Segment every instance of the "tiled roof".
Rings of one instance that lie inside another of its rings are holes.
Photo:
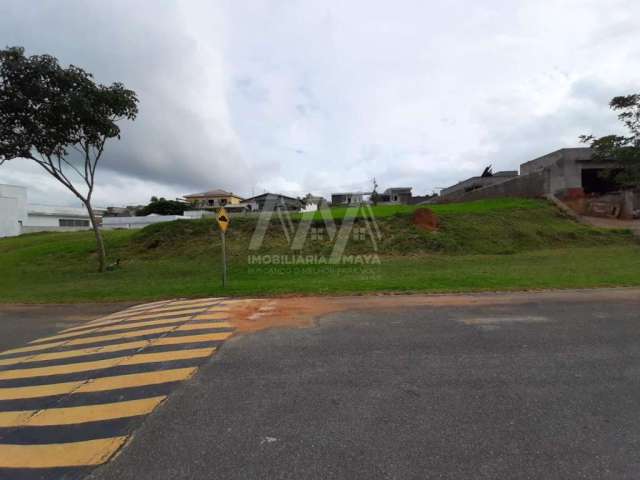
[[[238,196],[230,192],[220,189],[216,189],[206,192],[189,194],[184,196],[185,198],[196,197],[200,197],[223,196]]]

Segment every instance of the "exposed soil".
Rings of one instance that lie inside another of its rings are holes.
[[[434,231],[438,230],[439,225],[439,221],[437,215],[431,210],[427,208],[419,208],[414,211],[412,218],[412,221],[414,225],[425,230],[430,231]]]
[[[350,310],[365,310],[372,309],[381,310],[417,306],[432,306],[433,308],[459,306],[463,307],[533,303],[544,301],[582,300],[598,302],[611,299],[623,302],[628,299],[630,292],[637,292],[640,296],[640,289],[620,288],[618,289],[605,289],[525,292],[517,293],[501,293],[446,295],[379,295],[336,297],[288,297],[282,298],[237,300],[231,311],[230,320],[237,329],[236,334],[250,333],[271,328],[305,328],[313,326],[318,319],[329,314]]]

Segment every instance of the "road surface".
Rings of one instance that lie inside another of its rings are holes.
[[[408,296],[253,300],[228,308],[227,322],[235,334],[216,344],[217,350],[198,363],[199,371],[163,393],[169,396],[142,416],[116,457],[96,468],[57,469],[58,478],[90,478],[95,480],[202,479],[640,479],[640,289],[615,289],[568,292],[442,296]],[[227,303],[207,303],[208,310],[180,323],[178,329],[194,329]],[[35,478],[33,469],[4,469],[5,478]],[[37,334],[4,346],[15,348],[43,335]],[[162,307],[169,312],[185,306]],[[4,320],[0,333],[9,328]]]

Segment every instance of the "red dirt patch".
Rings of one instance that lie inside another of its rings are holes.
[[[422,229],[429,231],[437,231],[439,226],[439,221],[437,215],[431,210],[427,208],[419,208],[414,211],[412,219],[413,224]]]
[[[318,319],[328,314],[351,310],[374,310],[394,309],[400,307],[461,307],[509,305],[545,301],[586,301],[601,302],[605,300],[625,301],[640,293],[640,289],[621,289],[545,291],[501,293],[419,295],[376,295],[341,297],[291,297],[264,299],[235,300],[230,312],[230,321],[237,328],[236,334],[250,333],[272,328],[305,328],[312,327]]]
[[[235,304],[231,310],[230,321],[235,325],[237,334],[249,333],[272,328],[292,328],[297,327],[302,328],[312,326],[315,318],[341,309],[338,305],[328,302],[324,298],[310,297],[291,297],[293,298],[248,300]]]

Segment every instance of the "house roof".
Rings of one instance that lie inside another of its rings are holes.
[[[310,196],[303,198],[303,201],[310,203],[316,203],[324,201],[326,201],[326,199],[324,197],[320,196],[316,196],[310,195]]]
[[[270,195],[277,197],[291,200],[299,202],[303,202],[299,199],[280,194],[270,193],[267,192],[247,199],[243,200],[243,202],[247,202],[263,197]]]
[[[410,192],[412,189],[412,187],[390,187],[385,190],[385,193],[392,192]]]
[[[237,195],[235,195],[231,192],[226,191],[221,189],[215,189],[209,191],[184,195],[185,198],[211,197],[220,196],[235,196],[233,197],[242,198]]]

